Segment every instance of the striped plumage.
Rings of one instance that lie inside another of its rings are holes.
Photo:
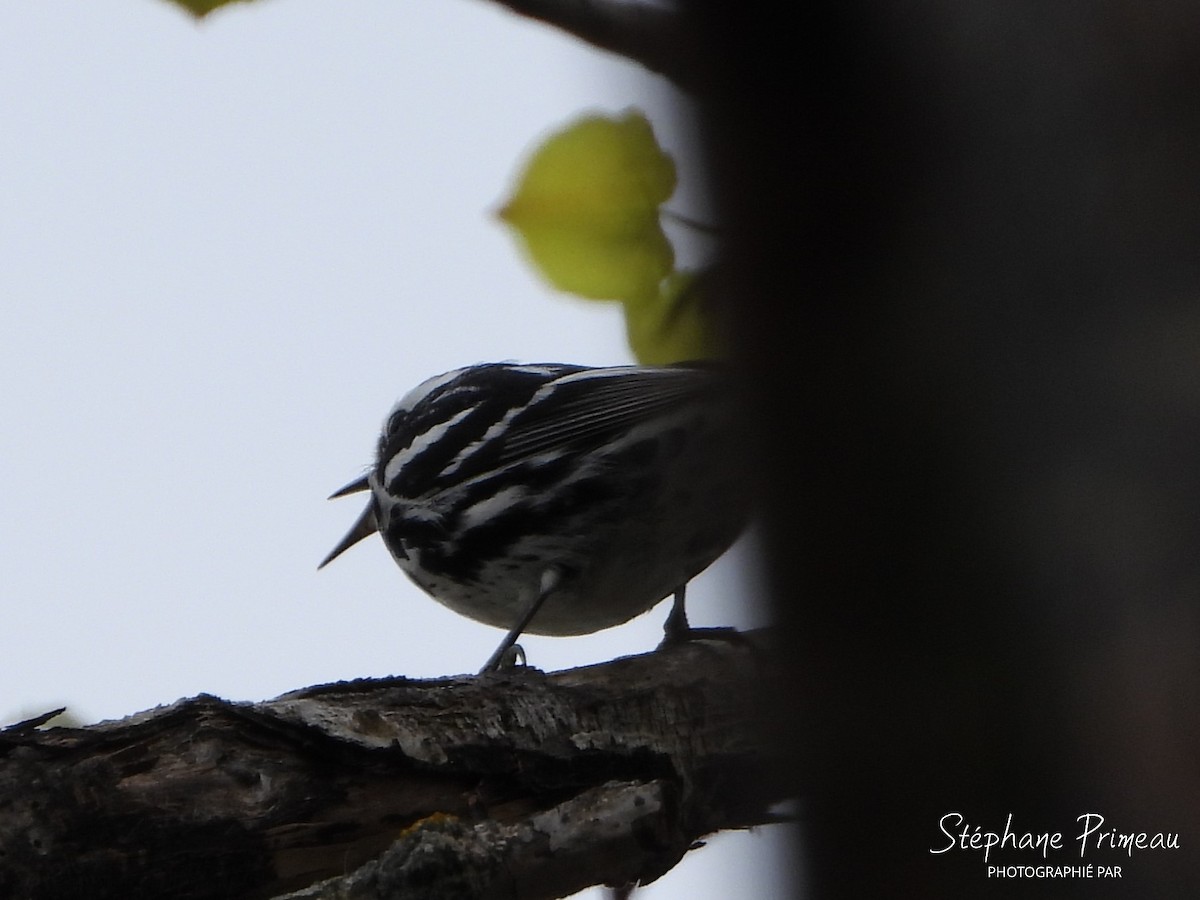
[[[322,565],[377,529],[399,566],[430,595],[463,616],[511,629],[553,572],[553,586],[525,631],[554,635],[582,634],[617,625],[652,607],[714,561],[735,539],[746,520],[746,496],[737,472],[730,388],[721,372],[708,367],[588,367],[559,364],[483,364],[460,369],[427,380],[398,402],[387,418],[370,473],[334,496],[362,489],[372,492],[366,512]]]

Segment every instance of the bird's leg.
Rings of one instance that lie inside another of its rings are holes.
[[[672,608],[663,626],[664,634],[663,644],[669,644],[687,640],[691,632],[686,613],[685,605],[686,583],[677,588],[674,594]]]
[[[731,627],[701,628],[694,628],[689,625],[685,607],[686,584],[681,586],[675,591],[671,610],[664,624],[664,637],[659,646],[662,648],[692,640],[721,640],[739,643],[745,640],[739,631]]]
[[[517,622],[510,630],[480,671],[480,675],[502,668],[504,662],[514,660],[518,653],[524,662],[524,652],[518,647],[510,659],[510,652],[514,647],[516,641],[528,626],[547,598],[560,584],[562,576],[561,570],[553,566],[543,572],[537,592],[533,594],[530,603],[523,611]]]

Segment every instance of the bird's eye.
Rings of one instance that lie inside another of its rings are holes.
[[[398,409],[392,413],[389,417],[383,432],[385,439],[395,433],[402,425],[407,415],[408,410]]]

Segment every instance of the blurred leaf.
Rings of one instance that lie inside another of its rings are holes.
[[[234,3],[252,2],[252,0],[172,0],[170,1],[183,8],[197,18],[201,18],[220,7]]]
[[[660,283],[673,269],[674,252],[661,227],[659,207],[675,191],[675,163],[658,145],[649,122],[641,112],[629,111],[618,117],[588,115],[548,138],[535,152],[518,180],[515,193],[497,214],[518,232],[535,265],[555,287],[587,298],[648,301],[658,295]]]
[[[675,271],[663,281],[655,297],[624,302],[628,342],[638,362],[649,365],[663,365],[682,361],[719,358],[724,355],[722,343],[713,326],[713,318],[708,307],[707,280],[702,273]]]

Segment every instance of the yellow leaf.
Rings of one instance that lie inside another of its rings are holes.
[[[714,326],[715,321],[708,303],[705,277],[693,272],[675,272],[662,282],[659,292],[652,298],[624,302],[627,338],[638,362],[647,365],[661,365],[692,360],[721,358],[725,355],[723,343]]]
[[[618,117],[587,115],[547,139],[534,153],[519,179],[513,195],[497,214],[517,231],[537,268],[556,288],[592,299],[648,300],[657,295],[660,282],[672,271],[675,254],[660,225],[659,206],[675,191],[675,163],[658,145],[649,122],[641,112],[629,111]]]

